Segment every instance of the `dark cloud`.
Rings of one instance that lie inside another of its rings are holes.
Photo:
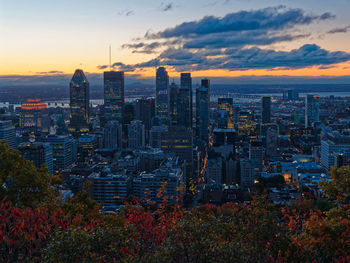
[[[160,7],[160,10],[164,12],[166,12],[172,10],[174,8],[173,3],[169,2],[171,3],[165,3],[163,2]]]
[[[156,53],[158,48],[162,46],[162,43],[158,42],[154,42],[150,43],[140,42],[141,43],[127,44],[122,45],[122,48],[133,49],[132,53],[142,53],[149,54]]]
[[[291,41],[296,39],[305,38],[310,36],[310,34],[303,34],[295,35],[287,33],[288,34],[268,34],[263,30],[258,30],[254,31],[246,31],[228,32],[213,34],[206,35],[194,38],[190,40],[186,41],[183,47],[186,48],[196,49],[201,48],[216,48],[239,47],[243,47],[247,45],[256,45],[260,46],[269,45],[275,43],[287,41]]]
[[[314,66],[323,66],[324,68],[330,65],[348,61],[350,60],[350,53],[340,51],[332,52],[321,48],[315,44],[308,44],[296,49],[289,51],[277,51],[270,49],[262,49],[257,47],[247,48],[230,48],[220,51],[217,49],[211,50],[205,49],[193,52],[185,49],[168,49],[163,52],[156,58],[146,62],[133,65],[124,65],[124,67],[136,68],[155,67],[162,65],[174,67],[178,71],[192,71],[214,69],[238,70],[261,69],[296,69]]]
[[[135,67],[131,65],[127,65],[123,63],[120,62],[116,62],[111,65],[111,67],[112,69],[127,72],[133,72],[135,69]],[[101,70],[108,69],[109,67],[109,65],[100,65],[96,67]]]
[[[329,13],[325,13],[321,15],[306,15],[302,9],[291,9],[281,6],[277,7],[273,7],[252,11],[242,11],[234,13],[230,13],[223,17],[207,16],[197,21],[185,22],[172,28],[169,28],[156,33],[149,33],[144,36],[148,39],[157,39],[177,37],[188,38],[192,38],[196,36],[224,32],[244,31],[251,30],[277,30],[288,29],[298,25],[306,25],[318,20],[325,20],[335,17]]]
[[[156,33],[148,31],[143,39],[138,39],[133,43],[125,44],[122,48],[128,48],[141,53],[155,53],[159,55],[151,60],[133,65],[120,65],[131,70],[145,67],[172,66],[178,71],[191,71],[213,69],[241,70],[256,69],[294,69],[315,66],[326,67],[330,65],[350,60],[350,54],[345,52],[330,52],[314,44],[309,44],[290,51],[277,51],[272,49],[260,48],[263,46],[310,37],[309,33],[299,33],[298,26],[310,24],[314,22],[335,18],[331,13],[324,13],[320,15],[307,14],[301,9],[294,9],[278,6],[258,10],[230,13],[223,17],[207,16],[197,21],[186,22],[176,26]]]
[[[344,33],[347,33],[350,28],[350,25],[342,28],[335,28],[329,31],[328,30],[328,34]]]

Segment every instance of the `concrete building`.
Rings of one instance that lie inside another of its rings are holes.
[[[47,166],[49,174],[53,174],[53,152],[52,147],[49,143],[33,142],[30,142],[26,143],[21,143],[18,147],[18,149],[21,153],[24,158],[28,160],[32,161],[37,168],[41,168],[44,164]]]
[[[110,149],[114,149],[121,148],[122,146],[122,124],[121,124],[117,121],[110,121],[108,122],[107,122],[104,128],[104,148]]]
[[[10,120],[0,120],[0,141],[4,141],[10,148],[15,149],[17,148],[16,137],[16,133],[15,128],[16,127],[12,126],[12,121]]]
[[[347,153],[350,152],[350,136],[347,136],[343,135],[336,131],[332,132],[330,132],[325,135],[321,142],[321,162],[322,166],[326,168],[329,171],[332,166],[336,166],[337,162],[337,159],[339,155],[343,154],[343,156],[347,156]]]
[[[140,148],[145,147],[146,143],[145,142],[145,127],[142,123],[142,122],[138,120],[135,120],[131,122],[131,123],[128,127],[128,144],[129,148]]]

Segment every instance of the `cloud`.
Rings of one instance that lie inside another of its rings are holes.
[[[223,69],[233,71],[255,69],[296,69],[314,66],[321,66],[323,69],[330,65],[348,61],[350,60],[350,53],[339,51],[332,52],[321,48],[315,44],[306,44],[297,49],[289,51],[276,51],[272,49],[262,49],[257,47],[245,48],[229,48],[224,50],[214,49],[208,49],[198,50],[194,52],[186,49],[168,49],[164,51],[156,58],[145,62],[132,65],[123,65],[123,67],[132,70],[139,68],[163,66],[170,66],[174,67],[176,71],[194,71],[216,69]]]
[[[315,44],[308,44],[290,51],[279,51],[265,47],[274,44],[312,37],[310,33],[298,30],[298,27],[325,20],[335,18],[333,14],[327,12],[319,15],[305,13],[302,9],[278,6],[255,10],[230,13],[222,17],[206,16],[199,20],[185,22],[173,27],[157,32],[147,31],[144,37],[135,40],[122,46],[124,48],[132,49],[134,53],[158,54],[152,60],[132,65],[120,65],[131,70],[140,69],[144,67],[171,66],[177,71],[192,71],[214,69],[238,70],[261,69],[295,69],[314,66],[325,67],[350,60],[350,54],[345,52],[333,52],[323,49]]]
[[[166,12],[172,10],[174,7],[172,2],[168,3],[163,3],[165,2],[161,3],[160,9],[162,12]]]
[[[119,17],[120,16],[131,16],[135,14],[133,10],[129,9],[124,9],[118,12]]]
[[[162,46],[162,43],[158,42],[154,42],[150,43],[140,42],[141,43],[126,44],[122,45],[122,48],[133,49],[132,53],[140,53],[151,54],[156,52],[158,48]]]
[[[253,11],[241,11],[234,13],[230,13],[223,17],[207,16],[197,21],[185,22],[172,28],[165,29],[156,33],[147,33],[144,38],[151,39],[171,38],[173,37],[192,38],[196,36],[216,33],[255,30],[276,30],[289,29],[297,25],[307,25],[317,20],[326,20],[334,17],[334,15],[327,13],[320,15],[306,15],[302,9],[293,9],[282,6],[270,7]]]
[[[342,28],[335,28],[327,32],[329,34],[343,33],[347,33],[350,28],[350,25]]]
[[[53,70],[52,71],[40,72],[36,72],[36,74],[44,75],[55,74],[64,74],[64,72],[63,71]]]
[[[111,67],[112,69],[127,72],[133,72],[135,69],[136,68],[132,65],[127,65],[123,63],[119,62],[116,62],[111,65]],[[109,65],[100,65],[96,67],[101,70],[108,69],[109,67]]]

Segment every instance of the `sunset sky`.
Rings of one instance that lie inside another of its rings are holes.
[[[57,1],[45,0],[0,0],[0,81],[8,81],[12,77],[53,75],[71,75],[77,67],[89,73],[102,73],[109,64],[108,47],[112,46],[112,62],[115,70],[123,70],[135,78],[154,77],[155,67],[161,65],[167,66],[171,76],[177,76],[180,71],[191,71],[193,76],[222,77],[253,76],[296,76],[300,77],[335,76],[350,76],[350,0],[286,0],[282,1],[266,0],[175,0],[171,1],[139,0],[120,1],[116,0],[63,0]]]

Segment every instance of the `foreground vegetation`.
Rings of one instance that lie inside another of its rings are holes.
[[[350,262],[350,206],[345,204],[349,201],[350,185],[350,169],[345,167],[332,171],[331,175],[333,179],[331,183],[324,182],[320,186],[330,200],[299,199],[289,206],[277,207],[268,202],[264,195],[256,195],[250,204],[227,204],[220,207],[209,205],[201,206],[188,211],[177,205],[166,205],[166,197],[163,204],[156,208],[151,203],[141,204],[136,200],[128,202],[119,214],[103,216],[99,212],[100,207],[88,196],[86,189],[66,202],[61,202],[56,188],[60,182],[59,178],[48,176],[45,169],[36,169],[32,163],[21,158],[19,153],[0,143],[0,243],[0,262],[7,262]]]

